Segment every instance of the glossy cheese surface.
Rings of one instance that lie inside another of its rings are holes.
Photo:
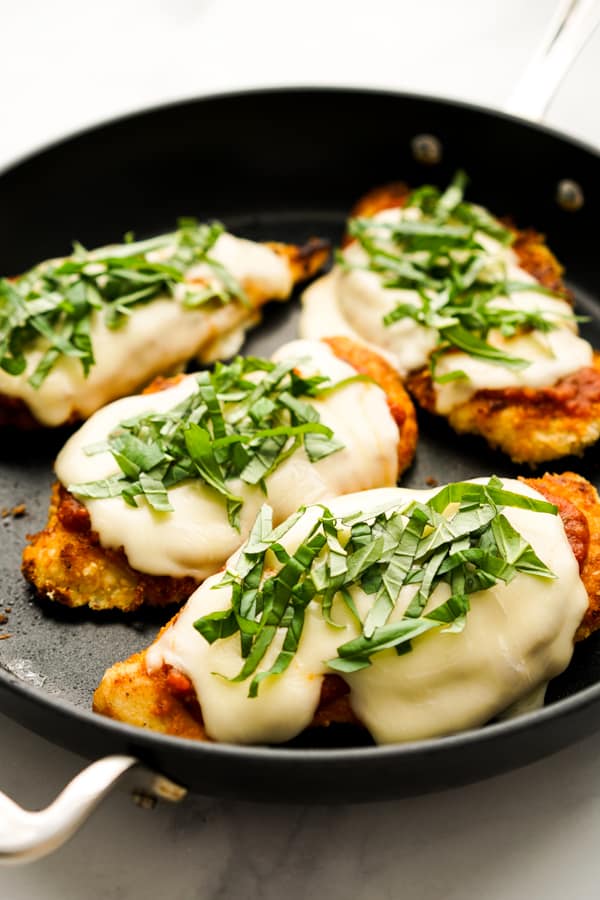
[[[572,654],[574,633],[587,606],[587,595],[559,516],[507,507],[503,513],[557,576],[554,580],[519,574],[513,581],[470,596],[471,606],[462,633],[444,633],[437,629],[413,640],[413,651],[399,657],[393,649],[373,655],[371,666],[344,677],[350,687],[350,706],[378,743],[399,742],[444,735],[483,724],[504,711],[542,703],[546,682],[567,667]],[[249,682],[231,683],[215,673],[233,677],[241,667],[238,635],[210,644],[192,627],[195,620],[209,612],[230,607],[231,588],[215,587],[223,577],[220,573],[209,580],[194,593],[176,620],[147,652],[149,672],[167,662],[190,677],[199,701],[208,735],[215,740],[239,743],[276,743],[291,739],[310,724],[319,703],[323,675],[328,671],[324,661],[337,655],[336,647],[358,635],[358,626],[341,601],[334,602],[332,617],[341,629],[327,624],[315,600],[310,603],[298,649],[285,673],[264,679],[256,698],[248,698]],[[436,492],[391,488],[340,498],[328,505],[337,515],[379,509],[383,504],[399,508],[414,498],[425,500]],[[318,517],[318,510],[309,509],[281,541],[292,553]],[[360,588],[352,589],[353,598],[362,619],[373,601]],[[391,619],[400,616],[417,588],[404,587]],[[516,480],[503,479],[506,489],[541,499],[539,494]],[[426,607],[430,610],[448,598],[447,586],[439,585]],[[270,666],[281,646],[281,633],[271,646],[260,669]],[[228,567],[235,570],[235,556]]]

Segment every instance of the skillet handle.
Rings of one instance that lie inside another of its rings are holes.
[[[557,6],[541,43],[522,76],[504,106],[505,112],[538,122],[543,120],[552,101],[564,78],[600,24],[600,0],[558,0]]]
[[[46,809],[34,812],[25,810],[0,791],[0,865],[25,863],[49,854],[70,838],[108,792],[120,782],[126,781],[136,801],[142,805],[152,805],[157,798],[177,802],[185,796],[186,790],[154,772],[145,768],[136,758],[123,755],[114,755],[100,759],[81,771]]]

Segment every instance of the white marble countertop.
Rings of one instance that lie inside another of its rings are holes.
[[[192,797],[178,806],[141,810],[122,792],[110,796],[72,841],[52,856],[22,868],[0,869],[1,900],[73,900],[85,897],[126,900],[160,897],[176,900],[302,897],[479,900],[586,898],[596,896],[600,870],[597,836],[600,830],[600,734],[546,760],[475,786],[404,801],[349,807],[261,806]],[[388,87],[453,96],[501,107],[524,66],[554,6],[554,0],[418,0],[304,0],[299,6],[271,0],[108,0],[99,5],[67,0],[20,0],[19,4],[0,3],[0,122],[0,167],[37,146],[93,122],[146,105],[223,89],[281,84],[340,84]],[[81,767],[82,759],[43,741],[0,714],[0,787],[28,808],[43,807]],[[595,35],[554,101],[547,121],[600,146],[600,36]]]

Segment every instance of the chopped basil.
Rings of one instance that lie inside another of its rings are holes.
[[[321,375],[304,377],[294,370],[300,360],[290,360],[277,364],[262,359],[238,357],[228,365],[217,363],[213,372],[203,372],[196,375],[197,388],[188,398],[165,412],[149,412],[120,423],[106,440],[86,448],[88,455],[110,451],[121,471],[111,478],[87,483],[69,485],[68,489],[77,497],[94,499],[120,496],[133,507],[142,495],[154,510],[161,512],[173,510],[168,498],[169,489],[186,480],[197,479],[212,487],[226,501],[230,523],[239,529],[239,513],[244,500],[230,487],[233,479],[259,486],[266,492],[266,478],[301,445],[312,463],[342,449],[343,445],[320,420],[319,412],[309,401],[366,378],[358,374],[336,384]]]
[[[346,269],[365,268],[378,274],[385,288],[408,289],[416,291],[416,302],[399,303],[383,320],[387,326],[407,317],[439,333],[440,344],[430,359],[433,379],[443,382],[465,376],[457,371],[436,379],[434,370],[441,355],[451,348],[459,349],[474,357],[519,370],[531,364],[489,344],[487,339],[491,330],[498,330],[506,339],[532,329],[547,332],[557,327],[558,316],[504,306],[494,301],[522,290],[556,296],[554,292],[537,283],[508,281],[506,274],[506,266],[493,258],[481,241],[480,234],[487,235],[508,246],[515,236],[486,210],[463,200],[467,179],[460,171],[444,193],[429,185],[412,191],[406,206],[419,209],[422,217],[417,220],[406,219],[395,223],[363,218],[350,219],[348,230],[365,252],[367,259],[366,267],[354,265],[342,254],[338,254],[338,263]]]
[[[261,680],[286,670],[298,647],[307,606],[312,602],[319,603],[327,626],[342,627],[332,619],[333,602],[339,597],[361,629],[360,636],[338,646],[338,656],[326,662],[330,670],[347,674],[369,666],[373,654],[393,648],[399,655],[411,651],[411,640],[432,629],[455,633],[463,629],[470,606],[470,595],[502,582],[509,583],[519,572],[549,580],[555,576],[503,514],[504,507],[521,508],[544,514],[557,514],[553,504],[503,489],[502,482],[493,476],[486,485],[463,482],[447,485],[426,502],[413,501],[402,507],[395,506],[341,518],[323,506],[314,525],[292,555],[280,543],[304,510],[273,531],[271,510],[264,506],[236,563],[217,586],[231,585],[231,608],[202,616],[193,625],[209,643],[239,634],[243,666],[231,681],[240,682],[252,677],[248,696],[256,697]],[[258,669],[276,634],[284,630],[281,650],[270,669]],[[363,622],[360,618],[351,592],[357,588],[373,599]],[[426,607],[439,584],[448,585],[450,597],[432,610]],[[403,613],[392,618],[405,587],[413,584],[416,589]],[[273,556],[280,566],[273,575]]]
[[[89,251],[75,242],[72,256],[64,260],[43,262],[15,280],[0,279],[0,367],[12,375],[22,375],[28,367],[27,353],[38,346],[43,352],[27,381],[37,390],[59,359],[64,356],[78,358],[86,377],[95,361],[90,331],[93,312],[101,313],[107,326],[115,330],[124,324],[135,306],[149,302],[159,296],[174,297],[177,288],[184,307],[196,308],[209,302],[227,303],[235,299],[247,305],[248,299],[237,281],[210,253],[225,227],[219,223],[199,224],[193,219],[180,220],[178,231],[136,243],[126,239],[125,244]],[[188,270],[200,262],[208,267],[209,279],[196,282],[185,280]]]

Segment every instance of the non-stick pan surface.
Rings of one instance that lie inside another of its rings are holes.
[[[600,164],[594,151],[547,130],[465,105],[389,93],[351,90],[298,89],[219,96],[152,110],[104,125],[44,150],[0,175],[0,273],[16,273],[40,259],[67,252],[74,237],[88,246],[106,244],[132,228],[141,237],[169,229],[178,216],[218,217],[232,230],[251,238],[299,241],[315,234],[338,242],[349,207],[369,187],[400,178],[415,185],[429,180],[444,185],[459,166],[471,175],[470,196],[501,215],[509,213],[520,226],[538,226],[564,264],[579,310],[590,317],[582,332],[600,347],[600,291],[597,223],[600,206]],[[265,800],[346,801],[389,798],[464,783],[525,763],[556,750],[593,731],[600,720],[600,634],[579,645],[570,668],[550,686],[545,709],[514,720],[439,740],[388,747],[371,747],[354,729],[334,729],[284,748],[242,748],[168,738],[97,717],[89,711],[93,691],[106,667],[148,644],[169,613],[143,612],[130,617],[67,610],[35,599],[18,572],[25,535],[45,524],[53,458],[68,434],[63,431],[34,434],[4,433],[0,438],[0,509],[26,503],[26,516],[0,519],[0,613],[8,609],[8,621],[0,630],[12,636],[0,642],[0,709],[45,737],[93,758],[111,752],[131,752],[197,792]],[[421,415],[418,457],[403,483],[424,488],[429,478],[440,482],[486,474],[512,475],[524,472],[474,438],[458,438],[440,421]],[[263,325],[246,340],[245,351],[265,355],[297,333],[298,299],[288,305],[267,307]],[[442,161],[428,168],[415,160],[411,147],[415,136],[433,133],[442,144]],[[556,202],[557,184],[565,178],[577,181],[586,201],[578,212],[566,212]],[[552,470],[573,468],[600,486],[598,451],[592,448],[583,459],[560,461]]]

